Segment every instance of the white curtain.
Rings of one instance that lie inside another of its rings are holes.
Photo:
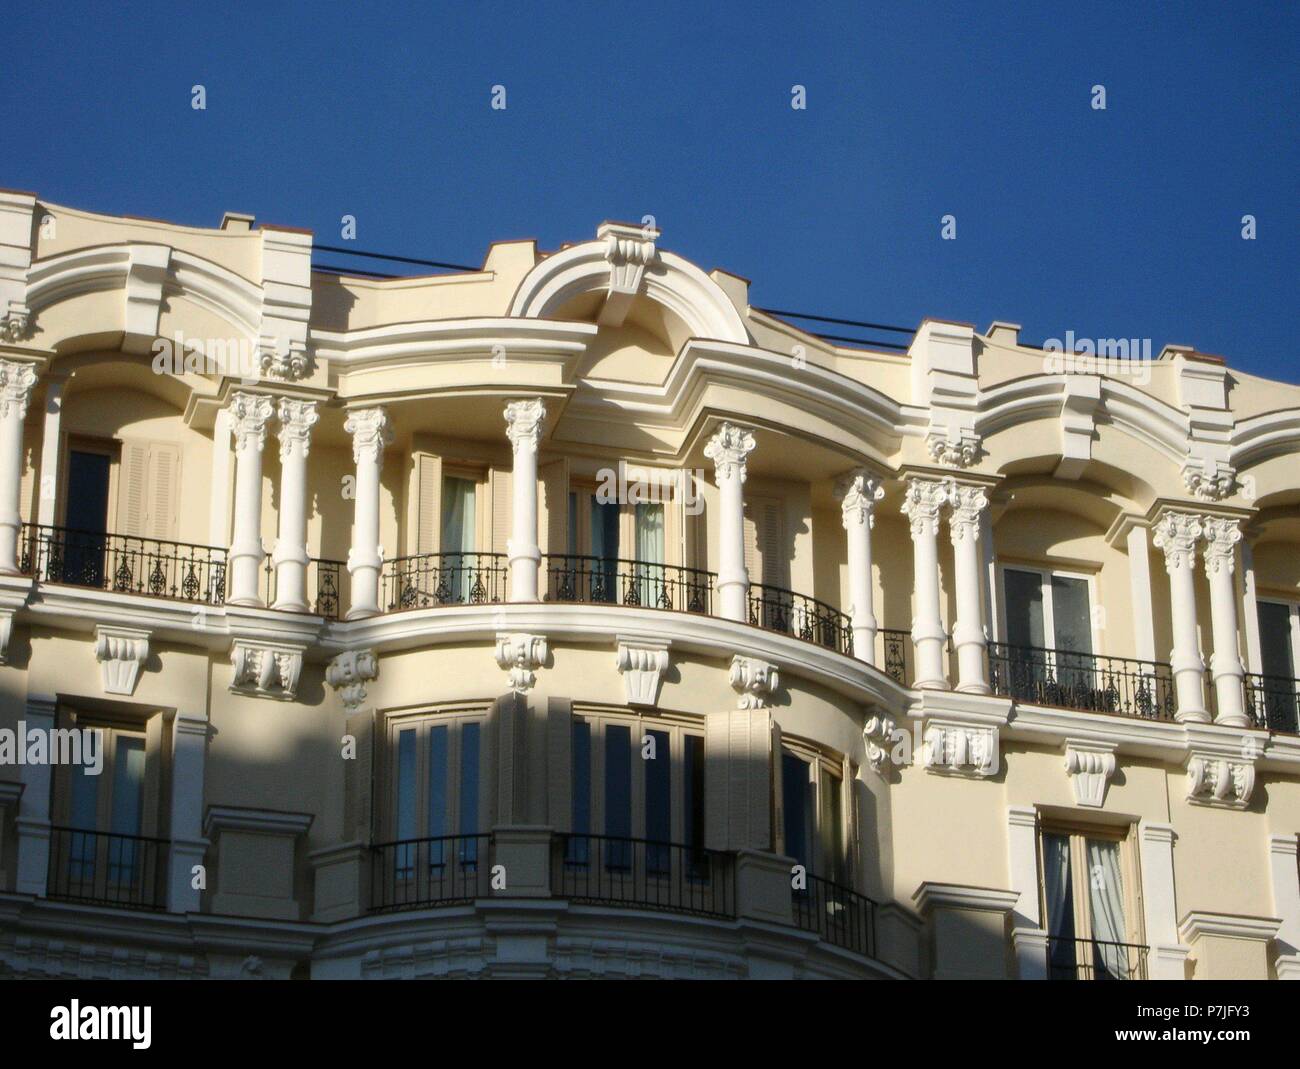
[[[448,477],[444,479],[441,543],[443,574],[454,600],[463,602],[468,600],[472,579],[472,560],[461,555],[473,552],[475,543],[475,482],[469,479]]]
[[[659,603],[664,580],[663,568],[665,535],[664,506],[660,503],[650,504],[637,504],[635,508],[635,549],[637,565],[638,603],[645,607],[656,607]]]
[[[1071,909],[1069,842],[1065,836],[1047,835],[1044,839],[1043,849],[1044,859],[1044,881],[1047,915],[1048,934],[1055,937],[1074,938]]]
[[[1088,840],[1086,845],[1093,938],[1100,943],[1116,944],[1125,942],[1126,930],[1124,919],[1122,882],[1120,868],[1119,843]],[[1096,957],[1101,967],[1109,977],[1119,979],[1128,978],[1127,951],[1125,947],[1113,945],[1097,946]]]

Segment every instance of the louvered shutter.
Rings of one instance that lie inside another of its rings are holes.
[[[416,523],[415,554],[429,554],[440,551],[442,477],[440,457],[430,454],[416,454]]]
[[[568,544],[567,522],[568,518],[568,460],[563,458],[541,465],[540,527],[544,538],[543,553],[562,554],[566,552]]]
[[[169,443],[152,443],[149,447],[148,476],[146,503],[145,534],[150,538],[171,541],[177,540],[180,454],[179,446]]]
[[[118,479],[116,533],[130,536],[147,537],[149,443],[126,441],[121,446]]]
[[[771,770],[771,821],[772,851],[778,854],[785,854],[784,798],[781,730],[780,725],[773,720],[771,731],[771,740],[769,758],[769,766]]]
[[[493,469],[490,474],[491,488],[491,551],[498,553],[507,554],[511,527],[511,472],[499,469]]]

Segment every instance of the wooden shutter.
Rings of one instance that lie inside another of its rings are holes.
[[[547,823],[559,832],[571,831],[573,778],[572,763],[572,745],[573,723],[571,704],[566,698],[548,698],[546,717],[546,745]]]
[[[432,554],[440,551],[442,481],[441,458],[432,454],[420,453],[415,456],[415,488],[416,496],[414,552],[418,554]]]
[[[566,457],[542,465],[540,469],[541,489],[539,520],[543,539],[542,552],[552,554],[564,554],[568,549],[568,462]]]
[[[780,725],[773,720],[772,725],[769,761],[771,770],[771,821],[772,849],[774,853],[785,854],[784,798],[781,730]]]
[[[508,552],[508,542],[511,530],[511,472],[499,469],[493,469],[490,474],[491,492],[490,512],[491,551],[504,554]]]
[[[750,582],[784,588],[788,587],[789,564],[784,547],[783,507],[780,501],[763,498],[753,498],[746,501],[744,523],[745,545],[745,564]]]
[[[149,447],[148,476],[148,488],[146,500],[145,530],[147,537],[163,540],[173,541],[177,540],[180,454],[180,448],[172,443],[151,443]]]
[[[121,445],[118,476],[116,533],[139,537],[147,537],[146,522],[148,489],[149,445],[144,442],[125,441]]]

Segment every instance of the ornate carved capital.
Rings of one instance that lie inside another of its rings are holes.
[[[237,640],[232,648],[231,659],[234,671],[230,688],[232,692],[281,700],[292,700],[295,696],[303,661],[303,649],[299,647],[282,646],[266,643]]]
[[[495,654],[498,665],[509,673],[509,686],[517,693],[524,693],[536,684],[536,670],[543,666],[548,655],[547,640],[542,636],[521,633],[497,634]]]
[[[278,416],[280,423],[279,439],[281,444],[280,453],[282,462],[288,459],[295,446],[300,446],[301,455],[306,458],[309,452],[311,429],[319,420],[316,402],[284,398],[279,401]]]
[[[1202,501],[1213,502],[1221,500],[1232,493],[1236,484],[1236,470],[1226,463],[1210,458],[1189,457],[1183,462],[1181,471],[1184,483],[1190,493]]]
[[[981,487],[952,484],[949,491],[952,508],[949,518],[949,528],[951,541],[955,546],[968,538],[973,541],[978,541],[981,515],[988,505],[988,497],[985,489]]]
[[[106,693],[130,696],[133,692],[141,671],[148,657],[150,632],[146,630],[127,629],[100,625],[96,629],[95,657],[101,666],[103,688]]]
[[[535,452],[538,446],[546,415],[544,402],[539,398],[508,402],[505,408],[506,433],[515,453],[524,448]]]
[[[18,361],[0,360],[0,419],[15,413],[19,419],[25,418],[32,390],[37,378],[35,369],[32,365]]]
[[[266,433],[266,425],[273,413],[272,399],[263,395],[238,392],[231,394],[229,408],[231,415],[231,426],[237,452],[251,446],[261,453],[265,443]]]
[[[372,650],[359,650],[342,652],[330,662],[326,670],[326,682],[339,693],[346,715],[353,715],[361,710],[367,697],[366,683],[377,678],[379,664]]]
[[[348,416],[344,425],[345,431],[352,436],[354,463],[360,463],[364,458],[376,462],[381,458],[384,447],[393,440],[393,433],[388,415],[385,409],[381,407],[353,410]]]
[[[884,489],[880,482],[865,471],[858,471],[842,477],[836,484],[834,491],[836,497],[841,503],[843,527],[848,530],[855,526],[874,526],[874,506],[884,495]]]
[[[748,430],[729,423],[723,423],[704,448],[705,457],[714,462],[716,481],[720,482],[738,477],[742,484],[746,479],[747,457],[753,450],[756,444],[753,434]]]
[[[947,482],[912,478],[907,481],[903,504],[901,508],[902,513],[909,517],[913,539],[927,533],[937,536],[940,512],[943,506],[951,500],[952,486]]]
[[[1165,512],[1154,528],[1153,544],[1164,551],[1167,572],[1172,573],[1182,568],[1194,567],[1196,542],[1202,537],[1203,529],[1201,518],[1192,514]]]
[[[736,655],[732,661],[730,671],[730,684],[740,695],[738,709],[758,709],[767,707],[779,688],[779,669],[766,661]]]
[[[1203,552],[1206,575],[1217,575],[1221,569],[1226,569],[1228,575],[1233,574],[1235,566],[1235,547],[1241,540],[1240,522],[1236,519],[1212,517],[1202,519],[1202,532],[1206,543]]]

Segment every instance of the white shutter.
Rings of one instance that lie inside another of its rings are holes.
[[[508,552],[508,544],[511,528],[511,472],[499,469],[493,469],[490,474],[491,492],[490,498],[491,516],[490,524],[491,538],[490,551],[504,554]]]
[[[169,541],[177,541],[180,455],[180,447],[171,443],[150,443],[149,450],[147,505],[146,509],[145,530],[147,537]]]
[[[562,458],[540,466],[541,491],[540,500],[540,528],[544,541],[542,547],[543,553],[560,554],[566,553],[568,542],[568,458]]]
[[[442,479],[441,458],[431,454],[416,454],[416,514],[415,521],[416,533],[414,549],[415,554],[428,554],[438,552],[440,548]]]
[[[146,523],[148,490],[149,444],[144,442],[124,441],[121,446],[119,465],[115,533],[128,536],[147,537]]]

